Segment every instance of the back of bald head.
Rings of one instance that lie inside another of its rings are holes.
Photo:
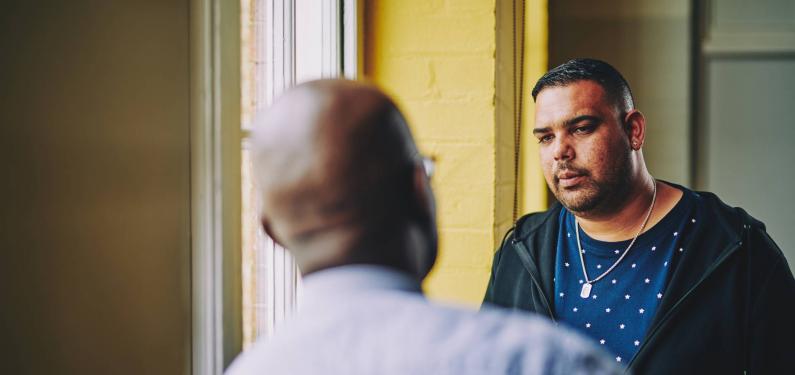
[[[351,263],[373,263],[406,268],[406,254],[401,252],[405,246],[402,228],[418,221],[425,227],[434,225],[432,215],[417,199],[413,176],[419,161],[417,149],[404,119],[392,101],[374,86],[343,80],[322,80],[300,85],[279,98],[267,112],[254,132],[253,141],[255,169],[262,199],[262,218],[266,231],[292,251],[304,272]]]

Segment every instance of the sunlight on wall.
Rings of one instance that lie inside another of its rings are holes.
[[[424,285],[427,294],[433,299],[479,304],[487,284],[495,243],[503,236],[494,224],[506,220],[504,213],[497,213],[497,170],[506,162],[513,169],[513,153],[497,153],[497,146],[504,147],[506,142],[497,136],[495,97],[495,68],[497,32],[510,32],[511,28],[497,27],[495,11],[497,4],[494,0],[489,1],[367,0],[365,4],[365,77],[375,82],[393,96],[407,117],[422,152],[435,157],[437,162],[433,185],[437,200],[438,220],[440,231],[440,251],[438,263]],[[546,64],[546,1],[527,1],[527,12],[542,13],[528,19],[528,23],[543,20],[543,25],[528,26],[527,53],[526,66],[536,69],[540,63]],[[545,202],[544,191],[535,187],[526,192],[524,199],[525,205],[535,207]],[[525,73],[534,82],[538,75]],[[539,174],[534,171],[525,175],[532,176]],[[538,185],[535,180],[527,186]]]

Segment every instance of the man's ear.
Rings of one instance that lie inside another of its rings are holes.
[[[434,200],[430,186],[430,182],[427,176],[424,168],[421,163],[416,163],[413,168],[413,193],[419,209],[423,210],[422,214],[433,217],[435,213]]]
[[[429,178],[422,163],[417,163],[413,169],[413,187],[414,205],[417,217],[420,219],[419,226],[420,231],[414,233],[421,235],[418,239],[417,246],[412,246],[413,258],[416,263],[416,270],[419,280],[424,279],[430,271],[436,261],[438,252],[438,234],[436,226],[436,214],[435,201],[431,187]]]
[[[636,151],[640,150],[645,141],[645,132],[646,130],[645,117],[640,111],[633,109],[627,113],[624,119],[624,122],[629,139],[629,142],[632,149]]]

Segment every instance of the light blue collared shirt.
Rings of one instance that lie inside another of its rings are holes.
[[[493,308],[485,308],[480,311],[456,307],[435,305],[424,299],[418,282],[407,274],[385,267],[357,265],[334,268],[314,273],[304,279],[304,304],[292,318],[281,326],[270,339],[260,340],[233,363],[227,373],[231,375],[254,374],[495,374],[617,374],[621,371],[598,348],[571,332],[554,326],[545,319]]]

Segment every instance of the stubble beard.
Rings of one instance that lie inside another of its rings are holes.
[[[605,169],[604,177],[598,180],[594,179],[589,171],[565,164],[559,165],[553,177],[551,189],[557,200],[567,209],[578,216],[593,216],[611,212],[619,208],[623,200],[627,199],[627,193],[631,185],[631,168],[630,153],[628,149],[619,155],[612,164]],[[585,178],[584,182],[572,188],[560,188],[557,173],[562,170],[569,170],[582,174]]]

